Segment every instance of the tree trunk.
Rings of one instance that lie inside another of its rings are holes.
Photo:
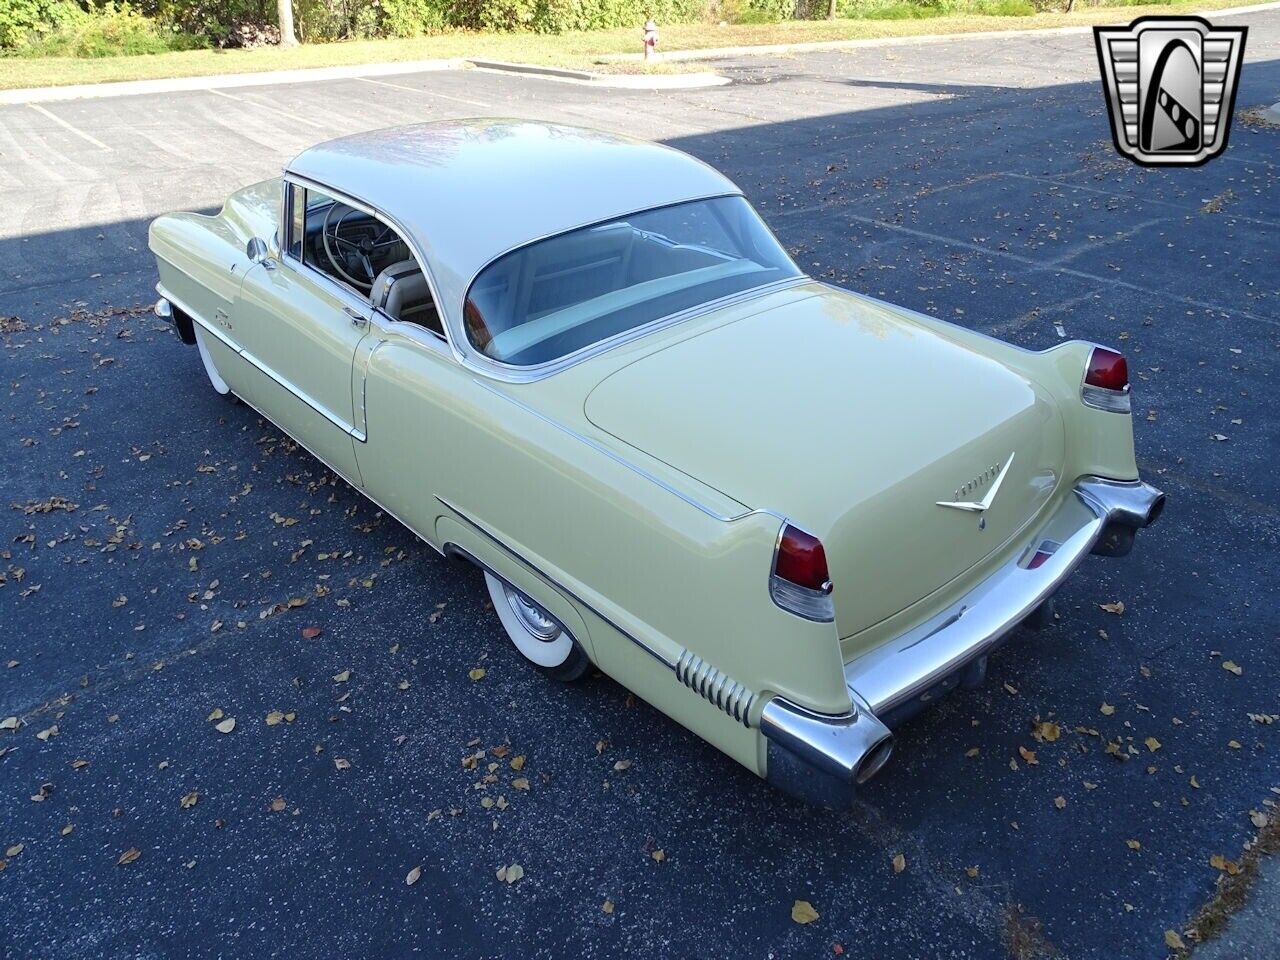
[[[831,20],[835,19],[837,15],[837,0],[829,0],[828,7],[827,18]]]
[[[296,46],[298,42],[294,30],[292,3],[291,0],[277,0],[277,8],[280,37],[280,45],[286,47]]]

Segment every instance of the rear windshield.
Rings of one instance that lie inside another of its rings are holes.
[[[538,241],[501,257],[483,269],[471,286],[464,310],[466,333],[473,346],[494,360],[519,367],[545,363],[637,327],[723,297],[799,275],[797,268],[743,197],[726,197],[689,202],[639,213]]]

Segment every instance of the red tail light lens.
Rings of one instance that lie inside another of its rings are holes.
[[[1121,354],[1108,348],[1094,347],[1090,355],[1081,387],[1081,399],[1085,405],[1109,412],[1130,413],[1129,379],[1126,358]]]
[[[1123,390],[1129,386],[1129,379],[1126,359],[1122,354],[1106,348],[1095,347],[1091,354],[1084,382],[1091,386],[1115,391]]]
[[[831,596],[832,588],[824,547],[818,539],[788,523],[784,525],[780,533],[769,583],[771,596],[778,606],[807,619],[824,622],[834,620],[834,607]]]
[[[814,590],[830,590],[827,562],[823,546],[817,538],[788,524],[784,527],[778,547],[775,574],[791,583]]]

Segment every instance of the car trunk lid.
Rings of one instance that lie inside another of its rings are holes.
[[[936,333],[904,310],[815,284],[816,295],[727,323],[709,324],[705,331],[641,357],[608,376],[588,395],[584,413],[598,428],[753,508],[774,510],[823,540],[835,588],[836,618],[841,637],[862,630],[943,586],[1016,535],[1052,496],[1064,460],[1062,420],[1050,397],[1033,382],[991,358]],[[984,510],[939,506],[939,502],[979,503],[999,484]]]

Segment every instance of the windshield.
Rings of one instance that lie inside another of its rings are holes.
[[[464,310],[466,333],[473,346],[496,361],[519,366],[539,365],[661,318],[742,291],[801,274],[743,197],[722,197],[651,210],[541,240],[507,254],[485,267],[471,286]]]

